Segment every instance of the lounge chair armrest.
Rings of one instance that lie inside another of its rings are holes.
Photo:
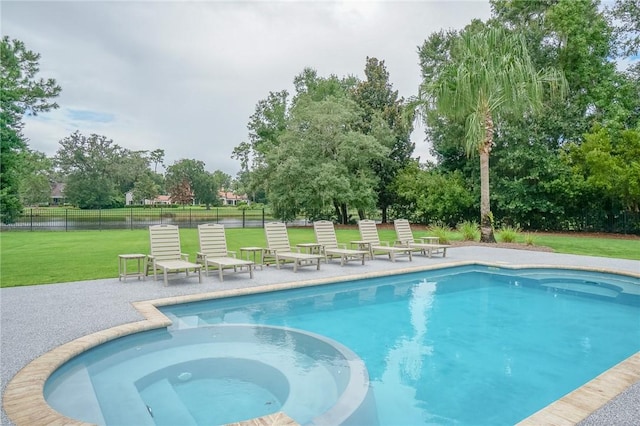
[[[383,246],[390,246],[389,242],[387,241],[380,241],[380,245]]]
[[[345,243],[339,243],[338,246],[338,248],[345,249],[347,249],[347,244]]]
[[[189,255],[185,253],[181,253],[181,258],[185,261],[189,261]]]
[[[404,240],[397,240],[394,242],[394,246],[401,247],[407,247],[409,246],[409,242]]]
[[[299,253],[301,252],[299,247],[290,247],[290,251],[292,252]]]
[[[237,258],[237,253],[234,251],[228,251],[228,256],[230,257]]]
[[[207,255],[201,252],[197,252],[196,255],[196,263],[200,261],[202,261],[206,260]]]

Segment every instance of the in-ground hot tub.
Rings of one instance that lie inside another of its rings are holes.
[[[303,331],[280,327],[237,324],[227,324],[169,331],[162,329],[127,336],[96,347],[67,362],[51,376],[45,386],[45,398],[54,409],[69,417],[98,424],[172,425],[222,424],[250,419],[282,411],[301,424],[323,424],[376,423],[375,410],[368,408],[369,377],[364,363],[348,348],[325,337]]]

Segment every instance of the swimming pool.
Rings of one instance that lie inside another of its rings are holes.
[[[513,424],[577,387],[640,349],[639,299],[640,285],[637,279],[606,274],[533,269],[515,271],[481,267],[455,268],[325,286],[166,307],[161,310],[175,322],[168,330],[130,336],[111,343],[113,353],[130,360],[148,339],[175,340],[203,330],[212,330],[224,324],[243,324],[305,330],[346,347],[365,362],[374,403],[366,405],[380,424]],[[118,366],[118,356],[101,358],[97,363],[84,354],[71,363],[86,363],[87,373]],[[44,389],[48,398],[64,383],[64,368],[54,374]],[[181,365],[171,375],[176,376],[200,371],[194,363],[184,372],[181,363],[172,357],[167,366]],[[72,417],[81,418],[70,408],[48,401],[57,410]],[[125,368],[118,383],[132,375],[131,368]],[[124,356],[116,345],[127,345],[130,351]],[[84,382],[75,377],[78,386],[97,385]],[[155,404],[147,398],[145,405]]]

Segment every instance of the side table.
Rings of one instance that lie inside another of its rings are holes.
[[[359,240],[353,240],[355,241],[350,241],[351,246],[355,246],[354,245],[358,247],[358,250],[363,250],[368,252],[370,256],[370,260],[374,258],[373,253],[371,242],[367,241]]]
[[[119,260],[118,265],[119,281],[123,280],[126,281],[127,277],[137,277],[139,281],[140,279],[145,280],[145,267],[146,255],[142,254],[122,254],[118,256]],[[127,272],[127,263],[131,260],[136,260],[137,268],[135,272]]]
[[[240,258],[243,258],[247,260],[252,260],[257,268],[258,265],[262,271],[263,268],[264,250],[262,247],[242,247],[239,249],[240,253]],[[260,253],[260,262],[257,261],[257,253]],[[253,259],[249,258],[251,253],[253,253]]]
[[[322,245],[317,243],[299,243],[295,245],[297,247],[305,249],[309,254],[322,254]]]

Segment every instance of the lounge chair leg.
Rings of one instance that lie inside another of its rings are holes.
[[[219,274],[219,278],[222,283],[223,280],[223,269],[221,265],[218,266]]]
[[[164,285],[167,286],[168,286],[168,271],[165,267],[164,269]]]
[[[248,265],[250,277],[251,280],[253,277],[253,265]]]

